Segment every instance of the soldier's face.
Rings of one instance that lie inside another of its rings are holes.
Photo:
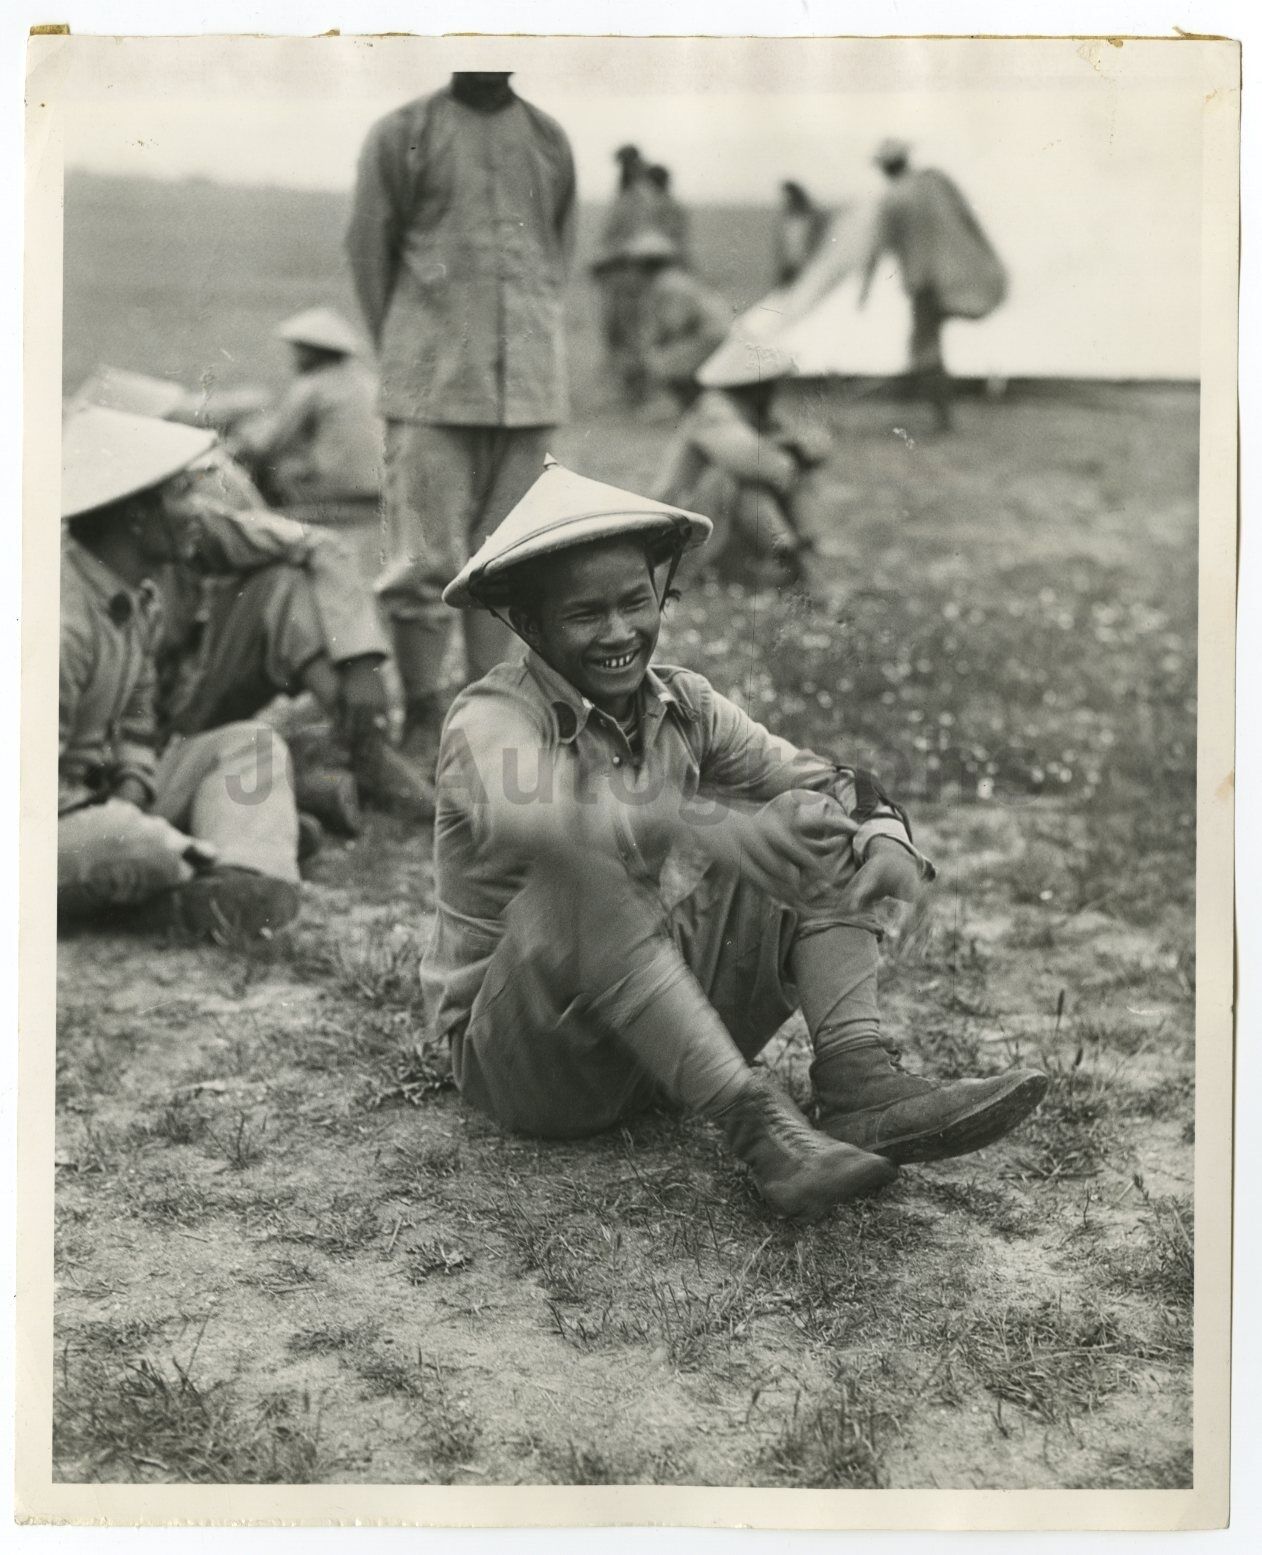
[[[143,498],[132,505],[128,520],[132,540],[137,550],[148,564],[157,567],[179,560],[182,553],[180,525],[169,510],[167,486],[155,492],[145,494]]]
[[[596,706],[619,716],[630,705],[648,669],[660,632],[661,612],[652,572],[643,549],[633,542],[615,540],[560,553],[550,568],[547,587],[534,615],[520,623],[525,637],[547,662]]]

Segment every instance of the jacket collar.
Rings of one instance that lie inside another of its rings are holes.
[[[116,625],[123,625],[135,615],[143,615],[153,609],[158,597],[156,584],[145,578],[135,590],[88,549],[70,536],[63,538],[63,551]]]
[[[584,729],[593,714],[603,717],[590,701],[531,648],[527,648],[524,661],[528,672],[541,690],[552,711],[559,741],[570,745]],[[682,718],[692,719],[692,711],[684,706],[674,692],[650,665],[641,687],[642,703],[646,724],[654,730],[669,709]]]

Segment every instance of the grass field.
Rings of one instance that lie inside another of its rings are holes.
[[[459,1103],[425,1027],[416,980],[432,902],[429,840],[387,820],[316,860],[299,925],[262,950],[176,947],[104,932],[65,937],[59,950],[56,1474],[63,1479],[533,1483],[658,1482],[803,1486],[1183,1487],[1191,1478],[1196,393],[1097,387],[962,404],[957,436],[926,439],[922,410],[802,385],[794,407],[837,434],[822,490],[829,592],[812,610],[697,582],[671,617],[661,656],[692,664],[794,738],[881,766],[942,871],[931,900],[888,936],[881,973],[888,1024],[917,1064],[945,1076],[1037,1062],[1053,1079],[1043,1109],[1004,1144],[972,1158],[904,1171],[891,1191],[805,1230],[772,1221],[706,1125],[661,1114],[591,1142],[557,1145],[505,1137]],[[267,376],[266,323],[337,288],[338,201],[210,190],[114,190],[92,180],[73,186],[67,209],[66,377],[71,385],[98,359],[190,379],[223,347],[243,381]],[[583,470],[637,487],[651,479],[669,428],[602,409],[587,290],[577,289],[573,329],[578,412],[555,451]],[[699,248],[726,259],[728,291],[758,293],[767,245],[739,242],[763,217],[725,211],[700,223]],[[765,1059],[805,1100],[805,1033],[791,1023]]]

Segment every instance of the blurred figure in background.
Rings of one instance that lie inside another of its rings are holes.
[[[802,185],[787,179],[781,185],[781,204],[778,215],[775,239],[776,284],[781,287],[794,281],[820,246],[829,225],[830,215],[827,210],[817,205]]]
[[[649,165],[636,145],[623,145],[613,154],[619,170],[616,192],[603,223],[591,271],[599,295],[601,328],[607,367],[621,401],[633,407],[641,403],[647,389],[640,357],[643,276],[626,263],[626,247],[655,226],[654,213],[658,201],[647,175]]]
[[[361,359],[361,344],[348,322],[329,307],[312,307],[280,324],[275,334],[290,347],[294,377],[270,411],[241,426],[240,441],[266,498],[296,518],[317,522],[353,521],[375,517],[381,482],[382,426],[376,407],[378,388],[376,377]]]
[[[575,175],[568,139],[556,121],[516,95],[507,72],[456,72],[447,88],[404,105],[373,125],[361,153],[346,245],[361,307],[380,360],[380,409],[386,421],[384,491],[389,560],[377,590],[390,619],[406,704],[405,749],[428,763],[433,757],[451,686],[446,663],[456,619],[441,603],[442,588],[536,478],[555,425],[568,413],[563,328],[564,295],[574,229]],[[481,675],[499,660],[509,640],[507,630],[489,616],[466,623],[464,661],[454,674],[458,683]]]
[[[679,263],[688,268],[691,264],[690,221],[687,212],[672,192],[672,176],[669,168],[659,164],[652,164],[647,169],[645,177],[653,197],[652,222],[654,228],[664,233],[675,244]]]
[[[776,418],[773,402],[778,385],[795,371],[792,361],[774,346],[731,336],[697,374],[702,390],[682,419],[654,492],[655,499],[705,513],[714,523],[709,561],[722,575],[747,583],[783,586],[810,582],[810,563],[815,544],[806,501],[809,475],[825,461],[832,445],[825,434],[785,426]]]
[[[696,372],[725,340],[732,321],[732,309],[725,299],[686,268],[678,248],[670,236],[660,231],[642,234],[628,249],[629,262],[637,265],[645,274],[641,305],[640,359],[648,387],[665,390],[676,400],[679,409],[686,408],[697,396]]]
[[[912,170],[908,142],[887,138],[879,145],[874,159],[890,185],[879,207],[869,249],[863,268],[859,304],[864,305],[880,258],[886,251],[895,255],[912,311],[910,371],[934,409],[938,430],[947,431],[952,426],[951,391],[942,352],[942,326],[951,317],[982,319],[1003,301],[1007,288],[1006,271],[961,192],[945,174],[933,169]]]

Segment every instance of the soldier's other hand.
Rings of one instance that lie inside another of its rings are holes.
[[[794,906],[802,898],[804,878],[811,876],[819,863],[818,844],[800,833],[793,805],[776,802],[751,814],[732,810],[716,827],[702,829],[703,844],[716,860],[733,869],[776,900]]]

